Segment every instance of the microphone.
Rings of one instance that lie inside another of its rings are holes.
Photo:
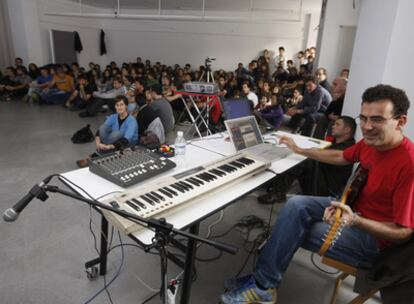
[[[41,183],[34,185],[30,191],[11,208],[9,208],[3,213],[3,217],[4,221],[8,222],[12,222],[16,220],[25,207],[33,200],[31,199],[37,198],[44,201],[48,198],[48,196],[42,187],[48,183],[54,175],[51,175],[43,180]]]

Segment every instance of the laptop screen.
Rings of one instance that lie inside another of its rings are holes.
[[[222,101],[223,107],[224,112],[226,119],[232,119],[249,116],[252,115],[252,111],[250,103],[251,102],[247,99],[227,99]]]
[[[254,116],[248,116],[246,117],[228,120],[225,121],[225,124],[230,137],[237,151],[243,150],[243,149],[263,143],[263,139],[259,128],[256,120]]]

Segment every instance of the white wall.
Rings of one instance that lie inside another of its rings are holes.
[[[217,57],[217,61],[213,63],[213,67],[220,67],[228,70],[234,69],[239,61],[246,64],[258,56],[263,49],[276,50],[282,45],[286,48],[288,55],[296,52],[301,45],[301,23],[254,24],[248,23],[200,22],[165,21],[117,20],[104,20],[103,24],[108,40],[108,57],[118,62],[135,60],[137,56],[148,59],[161,61],[167,64],[184,64],[188,62],[194,66],[202,65],[207,56]]]
[[[381,83],[389,84],[405,90],[411,102],[411,108],[408,116],[409,120],[404,134],[414,140],[414,97],[414,88],[412,84],[412,72],[414,68],[414,62],[409,59],[414,52],[414,41],[407,38],[412,36],[412,30],[414,26],[414,20],[411,15],[414,10],[414,2],[410,0],[397,0],[393,1],[383,0],[361,0],[360,5],[360,12],[351,67],[351,71],[343,113],[354,117],[360,113],[361,95],[366,88]]]
[[[46,15],[47,12],[79,13],[78,4],[62,0],[7,0],[12,3],[13,14],[26,18],[25,26],[20,26],[16,20],[12,26],[18,29],[14,45],[24,59],[31,59],[40,65],[51,61],[50,53],[49,30],[54,29],[68,31],[78,31],[82,41],[84,49],[78,56],[80,64],[84,66],[90,61],[99,62],[102,66],[113,60],[119,63],[126,61],[134,61],[137,56],[155,61],[161,61],[167,64],[184,64],[188,62],[194,66],[202,65],[206,56],[212,56],[217,57],[217,61],[213,63],[213,68],[234,69],[239,61],[247,64],[251,59],[256,58],[263,49],[267,48],[276,52],[279,46],[285,46],[288,59],[302,49],[304,32],[307,31],[309,45],[316,45],[315,25],[319,17],[320,5],[318,1],[304,3],[303,14],[311,14],[311,24],[310,28],[304,28],[304,18],[300,21],[283,21],[275,23],[235,22],[220,22],[150,21],[131,19],[106,19],[54,16]],[[106,33],[106,43],[108,52],[106,56],[99,56],[99,32],[102,27]],[[96,8],[83,6],[84,11],[97,12]]]
[[[320,39],[321,39],[317,61],[317,66],[326,68],[328,72],[328,79],[331,81],[338,75],[343,67],[338,66],[339,59],[337,58],[338,54],[338,48],[340,44],[339,38],[340,36],[340,26],[357,26],[359,10],[357,5],[356,9],[353,8],[353,0],[328,0],[325,14],[325,18],[323,28]]]

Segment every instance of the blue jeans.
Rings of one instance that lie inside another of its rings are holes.
[[[56,88],[51,88],[53,89],[49,89],[47,92],[43,92],[41,95],[41,99],[47,104],[62,104],[70,97],[71,93],[72,92],[68,92],[60,91],[60,90]]]
[[[266,288],[278,287],[282,280],[283,275],[295,253],[300,246],[306,249],[317,253],[323,242],[322,239],[330,226],[322,221],[325,208],[329,206],[332,198],[328,197],[296,196],[288,200],[277,219],[271,235],[259,256],[253,276],[259,284]],[[354,227],[346,227],[337,241],[334,246],[329,249],[325,256],[331,257],[359,268],[368,268],[372,267],[377,257],[379,252],[375,238],[366,232]]]
[[[99,136],[101,140],[102,143],[107,145],[115,143],[117,141],[123,137],[123,133],[119,131],[114,131],[108,126],[104,124],[102,124],[99,129]]]

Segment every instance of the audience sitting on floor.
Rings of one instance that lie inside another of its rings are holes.
[[[24,100],[42,104],[61,104],[73,111],[80,109],[85,109],[79,113],[79,117],[90,117],[109,110],[115,113],[114,98],[119,95],[125,95],[128,99],[128,110],[131,114],[146,102],[144,87],[150,87],[154,93],[158,92],[156,98],[164,101],[151,104],[156,108],[163,103],[162,113],[158,114],[167,133],[174,127],[174,118],[189,119],[184,105],[188,105],[190,111],[195,112],[187,97],[179,94],[185,82],[206,78],[207,71],[204,65],[193,71],[190,63],[182,67],[180,65],[168,66],[159,62],[152,64],[150,60],[140,60],[136,62],[124,63],[119,67],[114,60],[102,68],[91,61],[86,69],[75,62],[61,65],[47,65],[39,68],[33,63],[29,63],[29,73],[17,71],[24,74],[19,78],[14,69],[6,71],[6,76],[0,80],[0,94],[8,100],[21,95],[17,92],[28,90]],[[277,63],[272,59],[272,52],[265,50],[249,63],[247,70],[241,62],[235,72],[218,69],[212,72],[219,85],[220,94],[224,98],[238,98],[245,95],[251,101],[255,110],[260,110],[275,128],[280,128],[282,120],[266,117],[275,114],[280,107],[291,115],[296,111],[290,126],[300,117],[305,118],[302,135],[310,135],[309,126],[312,128],[329,104],[328,92],[322,90],[324,98],[315,113],[299,113],[305,103],[302,99],[302,94],[309,95],[304,85],[304,77],[312,73],[306,65],[311,59],[314,49],[310,48],[298,54],[301,60],[288,60],[283,46],[281,46],[275,59]],[[316,73],[323,72],[320,80],[322,85],[327,82],[325,69],[321,68]],[[197,106],[202,107],[206,100],[196,98]],[[16,57],[15,65],[23,68],[23,61]],[[277,106],[270,106],[271,98],[277,98]],[[272,76],[270,72],[274,67],[278,71]],[[170,106],[174,109],[174,117],[171,118]],[[12,85],[17,91],[13,93],[9,92]],[[259,99],[266,105],[265,107],[259,105]],[[214,117],[220,117],[221,109],[218,109],[220,113]],[[214,119],[213,124],[217,123],[219,119]],[[165,100],[169,102],[168,110]],[[300,67],[300,73],[296,72]],[[272,93],[278,94],[272,97]],[[296,126],[294,131],[300,128]]]
[[[276,130],[280,127],[283,121],[284,117],[284,113],[281,105],[279,104],[277,94],[273,93],[271,96],[270,101],[267,101],[267,99],[264,95],[265,100],[266,99],[263,105],[260,105],[259,114],[260,117],[264,119]]]
[[[296,132],[298,132],[300,128],[302,131],[302,135],[311,136],[312,130],[318,119],[326,110],[328,106],[331,101],[331,96],[328,91],[318,84],[316,77],[310,76],[305,80],[306,90],[304,94],[302,102],[288,110],[287,114],[291,116],[291,119],[289,123],[289,127]]]
[[[73,77],[67,74],[64,70],[63,66],[58,65],[55,69],[55,74],[52,80],[47,87],[43,89],[40,97],[42,103],[49,104],[64,104],[69,97],[72,93],[74,89],[74,82]]]

